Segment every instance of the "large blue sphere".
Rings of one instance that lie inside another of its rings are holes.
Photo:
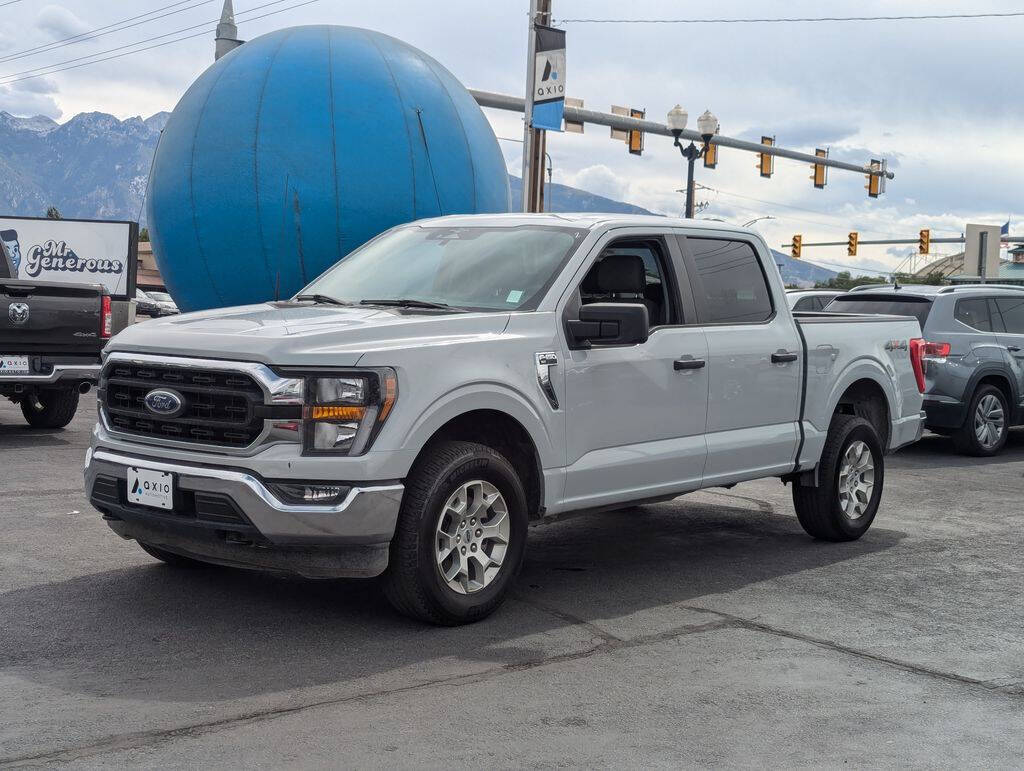
[[[183,311],[232,305],[290,296],[348,252],[393,225],[425,217],[456,213],[503,212],[510,208],[506,167],[491,127],[468,91],[439,62],[395,38],[363,29],[325,25],[282,29],[255,39],[224,56],[200,76],[177,104],[161,137],[154,160],[148,193],[148,221],[155,257],[168,288]]]

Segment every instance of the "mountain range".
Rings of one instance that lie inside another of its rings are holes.
[[[0,111],[0,213],[25,216],[43,216],[50,206],[55,206],[64,217],[134,220],[145,226],[143,205],[151,162],[159,136],[170,115],[161,111],[145,119],[135,117],[122,120],[101,112],[80,113],[62,124],[43,116],[24,118]],[[552,182],[546,187],[546,209],[555,212],[603,212],[633,214],[654,214],[641,207]],[[834,277],[836,273],[772,250],[785,282],[805,284]],[[520,178],[510,175],[513,211],[521,207],[522,186]]]

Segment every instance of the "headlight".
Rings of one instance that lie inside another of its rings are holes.
[[[338,376],[311,376],[307,378],[306,401],[303,412],[305,426],[304,449],[305,454],[330,454],[359,455],[367,450],[391,412],[397,397],[397,377],[393,370],[387,368]]]

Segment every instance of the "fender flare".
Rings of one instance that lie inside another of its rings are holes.
[[[965,410],[967,410],[981,380],[986,377],[994,375],[1002,378],[1008,382],[1011,398],[1009,406],[1011,418],[1011,422],[1016,422],[1019,411],[1020,395],[1015,376],[1007,366],[993,363],[989,363],[978,368],[971,376],[965,389],[963,401]]]
[[[548,428],[530,401],[521,393],[505,384],[492,381],[478,381],[464,384],[440,396],[423,411],[401,440],[401,444],[418,455],[433,435],[449,421],[466,413],[481,410],[490,410],[506,414],[518,422],[530,437],[533,443],[542,469],[564,465],[564,458],[557,457],[557,450]]]
[[[894,421],[902,416],[902,395],[898,392],[888,371],[877,359],[867,356],[863,356],[848,363],[837,378],[828,398],[827,416],[830,421],[842,396],[854,383],[863,380],[868,380],[879,386],[885,398],[888,411],[889,425],[888,429],[891,435]]]

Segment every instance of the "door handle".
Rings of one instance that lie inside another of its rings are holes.
[[[673,365],[675,371],[686,370],[694,370],[702,368],[706,365],[706,361],[702,359],[685,358],[681,358],[674,361]]]
[[[796,361],[798,358],[798,354],[786,352],[778,352],[771,354],[771,363],[788,363]]]
[[[1012,353],[1017,353],[1021,351],[1021,347],[1013,345],[1009,346],[1008,346],[1007,350]]]

